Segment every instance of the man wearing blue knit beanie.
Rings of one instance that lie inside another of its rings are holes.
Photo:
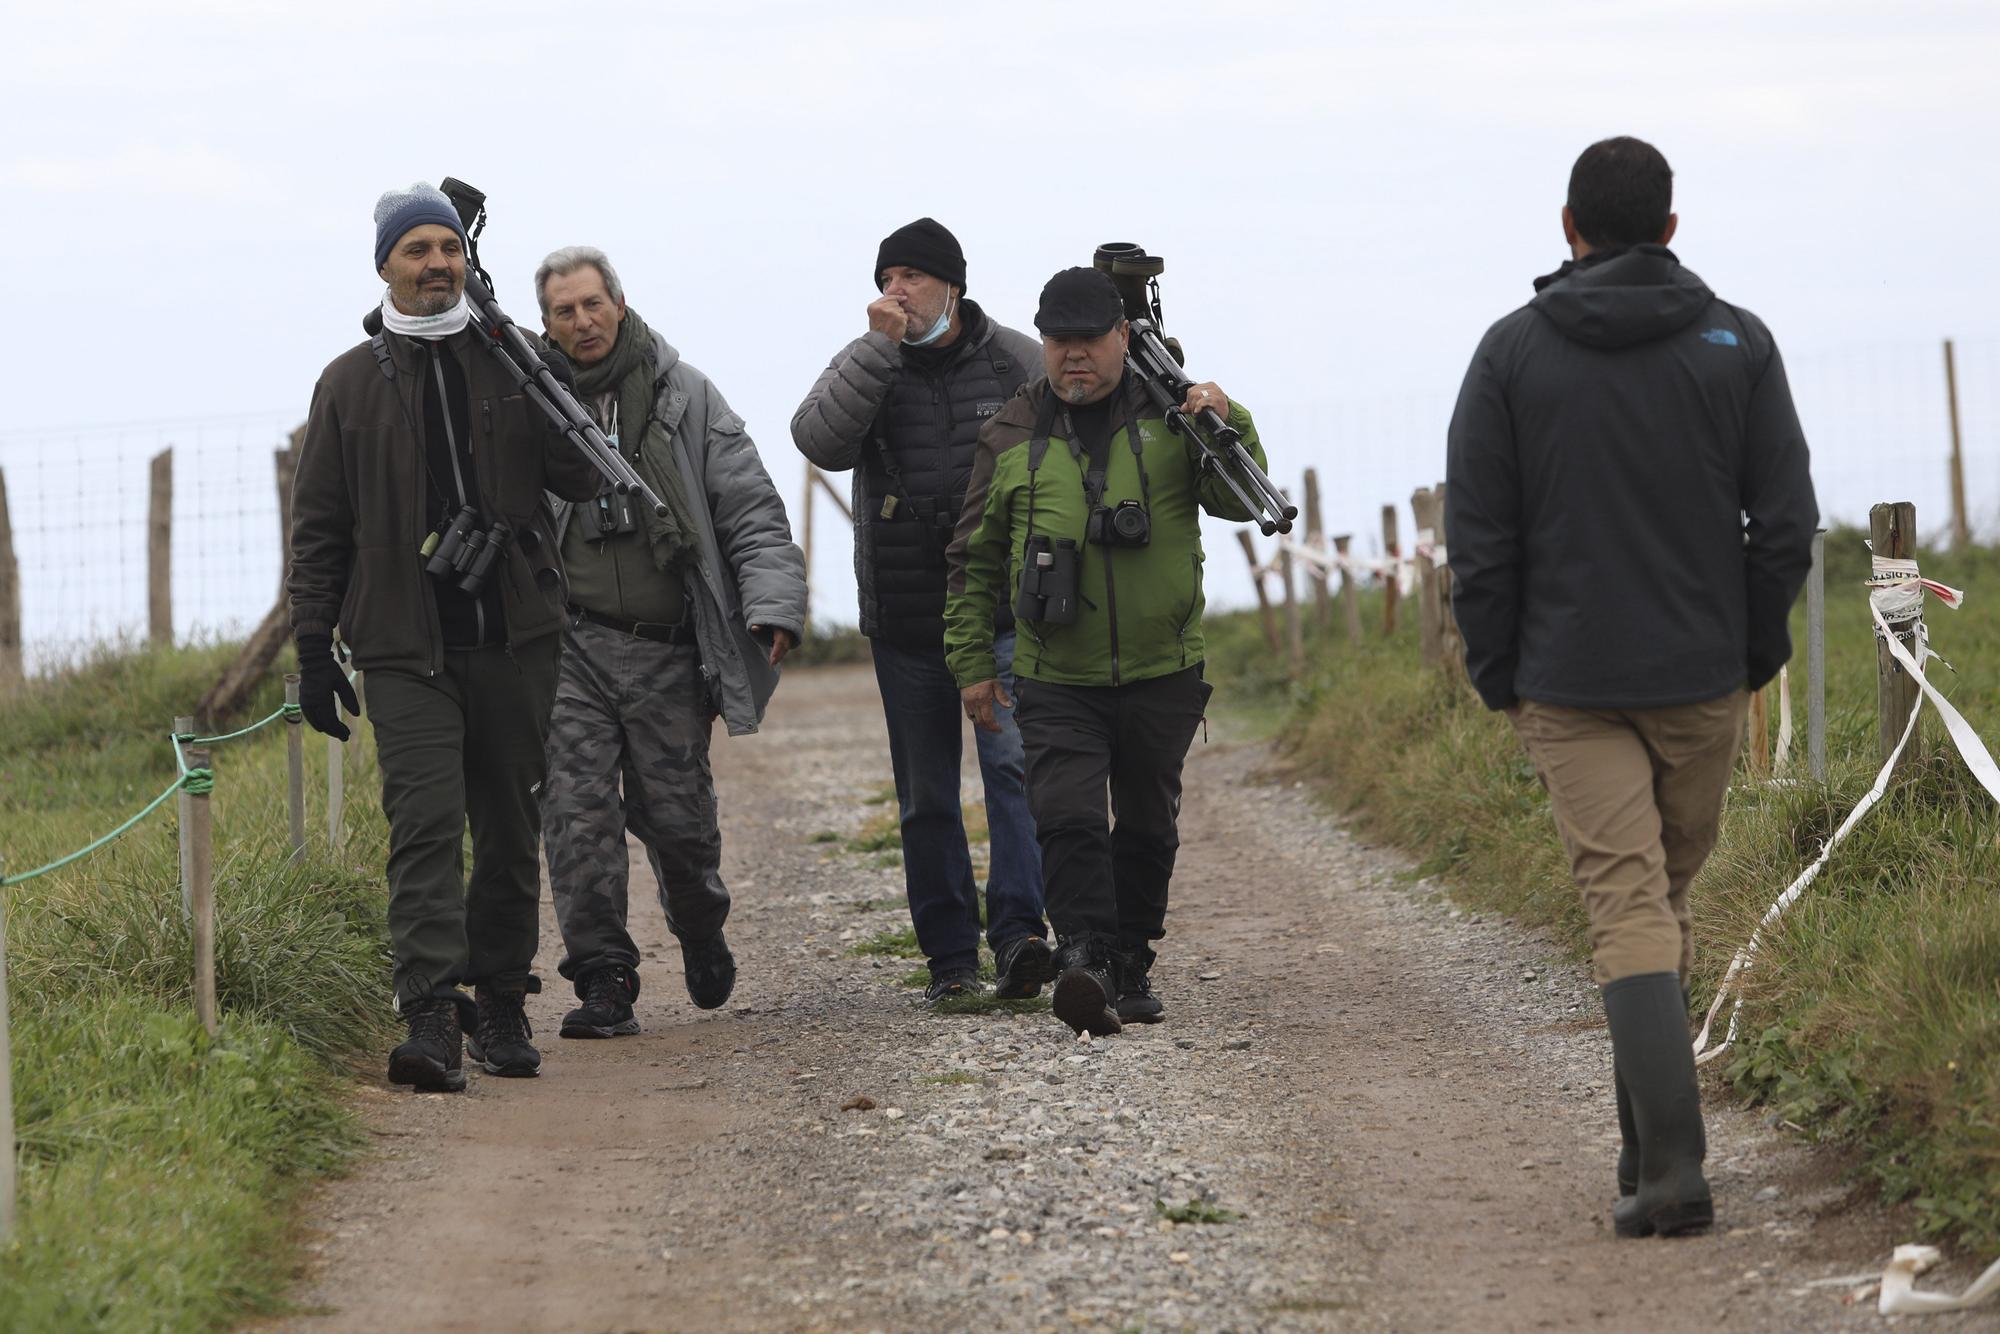
[[[461,1033],[472,1034],[471,1054],[491,1075],[530,1076],[540,1071],[523,999],[540,984],[531,971],[539,931],[539,792],[562,620],[558,550],[541,501],[544,489],[583,502],[599,490],[596,470],[520,393],[472,328],[464,291],[468,238],[446,196],[422,183],[385,193],[375,207],[374,261],[388,290],[362,321],[368,338],[329,363],[315,388],[294,484],[289,599],[301,679],[301,711],[317,731],[348,738],[338,705],[358,715],[358,699],[331,651],[336,631],[366,679],[391,844],[387,871],[395,1003],[409,1030],[388,1061],[390,1082],[440,1092],[463,1089]],[[448,536],[501,549],[484,576],[429,559]],[[473,842],[470,877],[460,867],[467,825]]]

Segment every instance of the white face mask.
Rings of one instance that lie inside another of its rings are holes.
[[[934,342],[948,330],[953,307],[952,300],[948,295],[946,305],[928,331],[920,337],[912,338],[906,334],[902,341],[905,345],[916,347],[926,346]]]

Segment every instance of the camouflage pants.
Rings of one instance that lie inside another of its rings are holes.
[[[636,969],[640,958],[627,927],[628,830],[645,845],[669,928],[682,941],[705,941],[721,930],[731,902],[719,873],[721,845],[709,751],[711,717],[696,647],[641,640],[586,621],[567,627],[547,745],[548,773],[541,806],[553,899],[566,951],[558,972],[573,981],[596,964],[617,964]]]

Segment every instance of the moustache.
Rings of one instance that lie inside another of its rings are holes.
[[[452,271],[448,269],[438,269],[422,271],[417,281],[421,284],[436,281],[451,281],[453,277]]]

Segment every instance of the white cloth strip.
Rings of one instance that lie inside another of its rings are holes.
[[[1885,794],[1889,778],[1913,732],[1924,698],[1918,697],[1901,737],[1867,793],[1822,847],[1820,854],[1786,889],[1767,910],[1748,941],[1732,959],[1694,1043],[1696,1065],[1705,1064],[1729,1049],[1737,1037],[1742,1000],[1738,983],[1740,975],[1750,967],[1765,931],[1778,921],[1823,869],[1833,852]],[[1712,1027],[1722,1007],[1735,993],[1725,1035],[1718,1046],[1707,1048]]]
[[[1939,1262],[1942,1253],[1934,1246],[1905,1244],[1894,1248],[1891,1262],[1883,1272],[1877,1310],[1882,1315],[1937,1313],[1964,1310],[1983,1303],[2000,1292],[2000,1261],[1995,1261],[1962,1293],[1955,1297],[1940,1293],[1914,1291],[1915,1278]]]
[[[1921,578],[1916,561],[1871,556],[1872,570],[1868,583],[1870,608],[1878,636],[1886,642],[1892,655],[1921,688],[1899,741],[1868,792],[1823,847],[1818,857],[1793,881],[1766,912],[1746,945],[1734,956],[1694,1042],[1696,1064],[1705,1064],[1729,1048],[1737,1037],[1742,1001],[1738,979],[1751,964],[1764,932],[1778,921],[1816,876],[1853,827],[1881,800],[1892,772],[1912,736],[1925,699],[1936,705],[1961,756],[1995,801],[2000,803],[2000,771],[1975,732],[1925,677],[1923,663],[1936,657],[1920,627],[1914,656],[1891,631],[1890,616],[1900,614],[1905,625],[1919,614],[1923,592],[1930,591],[1953,610],[1963,604],[1963,592],[1938,582]],[[1714,1021],[1734,992],[1726,1033],[1718,1046],[1707,1048]]]

